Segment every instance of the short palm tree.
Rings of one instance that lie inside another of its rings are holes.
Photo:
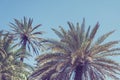
[[[19,56],[19,54],[17,54],[21,51],[19,49],[18,51],[15,45],[13,45],[13,39],[9,33],[3,33],[1,30],[0,37],[0,54],[2,54],[2,56],[0,56],[0,80],[27,80],[27,76],[30,74],[30,70],[33,68],[27,64],[23,63],[23,67],[21,68],[20,64],[20,60],[18,60]],[[27,68],[30,69],[28,72]]]
[[[80,26],[78,22],[76,25],[76,26],[69,22],[68,21],[69,29],[68,31],[67,31],[61,27],[60,26],[60,31],[53,29],[53,31],[57,34],[60,39],[59,41],[55,40],[48,40],[49,43],[48,44],[50,49],[55,50],[54,52],[52,51],[47,54],[43,54],[39,56],[36,60],[37,60],[37,69],[33,72],[29,78],[29,80],[71,80],[72,77],[72,80],[105,80],[107,76],[113,78],[113,80],[120,80],[120,78],[116,75],[120,75],[120,68],[119,64],[110,58],[111,57],[116,55],[120,55],[119,50],[120,52],[120,48],[113,47],[120,41],[114,41],[106,42],[105,44],[104,40],[115,31],[112,31],[103,35],[95,41],[95,39],[94,41],[95,35],[99,27],[99,26],[98,22],[92,30],[91,29],[89,26],[87,30],[85,30],[85,20],[83,20],[83,22]]]
[[[32,26],[33,20],[34,19],[29,18],[29,19],[28,21],[26,17],[24,17],[24,19],[20,21],[21,20],[15,19],[14,18],[15,23],[10,23],[10,27],[12,28],[12,31],[13,29],[12,36],[13,34],[16,39],[14,39],[20,41],[16,44],[19,45],[20,45],[22,49],[23,52],[21,54],[21,59],[20,57],[21,62],[23,62],[25,57],[25,55],[28,49],[30,52],[31,48],[36,54],[39,53],[40,45],[41,47],[41,41],[44,39],[40,38],[40,35],[43,33],[37,29],[41,26],[41,24],[37,25],[34,27]]]

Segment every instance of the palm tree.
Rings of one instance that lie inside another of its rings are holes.
[[[86,31],[85,28],[85,20],[83,20],[83,22],[80,27],[79,23],[76,24],[76,26],[69,22],[68,21],[69,29],[67,32],[63,27],[60,27],[60,31],[55,29],[52,29],[57,35],[60,39],[59,41],[57,40],[48,40],[48,47],[53,50],[57,50],[56,51],[52,51],[45,54],[40,55],[36,60],[37,60],[37,69],[33,72],[29,78],[29,80],[71,80],[72,77],[72,80],[104,80],[107,78],[105,77],[110,77],[114,79],[115,80],[119,80],[120,78],[116,75],[120,75],[120,65],[109,57],[120,55],[119,50],[120,52],[120,48],[113,47],[120,41],[114,41],[106,42],[105,44],[104,40],[115,31],[112,31],[103,35],[96,40],[96,41],[94,40],[95,36],[96,33],[99,27],[99,23],[98,22],[92,30],[91,29],[90,25]]]
[[[33,52],[35,52],[37,55],[39,52],[40,46],[42,46],[41,43],[41,41],[44,39],[40,38],[40,35],[43,33],[40,31],[34,31],[37,29],[42,25],[40,24],[34,27],[32,26],[33,20],[34,19],[29,18],[29,19],[28,21],[26,17],[24,17],[24,19],[20,21],[21,20],[15,19],[14,18],[15,23],[10,23],[10,27],[12,28],[13,32],[10,34],[15,35],[13,36],[17,39],[14,39],[20,41],[16,44],[19,45],[20,45],[22,49],[23,53],[22,51],[20,61],[23,62],[25,57],[25,55],[28,49],[30,51],[32,48]]]
[[[19,56],[19,54],[18,54],[21,50],[16,48],[16,45],[13,45],[13,37],[10,37],[12,36],[8,33],[3,33],[3,31],[1,31],[0,36],[0,54],[2,54],[2,56],[0,56],[0,80],[27,80],[28,75],[30,74],[30,70],[33,68],[27,64],[23,63],[23,67],[21,69],[20,65],[20,61],[18,60]],[[30,69],[29,71],[26,69]],[[23,75],[25,76],[22,76]]]

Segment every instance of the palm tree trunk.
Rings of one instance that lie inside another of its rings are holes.
[[[22,46],[22,50],[23,50],[21,55],[22,55],[20,59],[20,60],[23,64],[24,59],[24,55],[26,51],[26,41],[24,41]]]
[[[75,79],[73,80],[82,80],[82,74],[83,66],[79,65],[76,67],[75,74]]]
[[[20,60],[23,64],[24,59],[25,49],[24,45],[22,48],[23,52],[20,54],[22,55],[20,59]]]

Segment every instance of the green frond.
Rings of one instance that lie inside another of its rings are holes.
[[[101,44],[103,41],[113,33],[116,31],[112,31],[110,32],[109,32],[103,35],[99,38],[98,39],[95,43],[97,45]]]
[[[97,46],[96,44],[92,49],[91,47],[90,55],[101,54],[107,51],[115,45],[118,44],[119,41],[111,41],[109,42],[108,42],[104,44]]]
[[[54,67],[49,68],[45,71],[43,73],[42,72],[40,76],[38,76],[38,79],[43,79],[41,80],[49,79],[53,72],[54,74],[56,65],[52,66]]]
[[[38,70],[34,71],[33,75],[32,73],[30,77],[35,77],[39,76],[39,75],[50,67],[52,66],[50,65],[46,65],[44,66],[39,68]]]
[[[37,28],[41,26],[41,24],[40,24],[36,26],[32,29],[31,33],[32,32],[37,29]]]
[[[36,60],[38,61],[36,62],[39,62],[45,59],[49,59],[57,57],[59,58],[62,57],[60,58],[68,56],[66,55],[68,54],[58,53],[47,53],[49,54],[44,54],[39,56]]]
[[[90,25],[87,30],[86,34],[85,38],[86,36],[86,39],[89,39],[90,33],[90,27],[91,29]]]
[[[120,56],[120,53],[105,53],[104,55],[104,53],[100,55],[95,55],[95,59],[96,58],[109,57]]]
[[[99,23],[98,22],[92,30],[90,34],[90,39],[92,40],[94,37],[99,27]]]
[[[74,25],[70,22],[68,22],[68,26],[69,26],[71,32],[75,32],[76,31]]]
[[[59,26],[60,30],[64,37],[63,40],[66,36],[67,38],[67,31],[61,26]]]
[[[83,21],[81,25],[81,33],[84,34],[85,32],[85,18],[83,18]]]
[[[95,59],[98,61],[95,61],[99,64],[100,63],[104,63],[106,65],[111,65],[119,67],[119,64],[115,61],[108,58],[106,58],[102,57],[104,58],[99,58]]]
[[[57,36],[62,39],[63,38],[64,38],[63,34],[60,32],[52,28],[52,29]]]

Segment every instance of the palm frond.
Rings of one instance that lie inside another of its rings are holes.
[[[98,45],[102,43],[108,36],[115,32],[116,31],[111,31],[103,35],[99,38],[98,39],[96,42],[96,45]]]
[[[97,23],[93,29],[90,34],[90,39],[93,39],[99,27],[99,23]]]

